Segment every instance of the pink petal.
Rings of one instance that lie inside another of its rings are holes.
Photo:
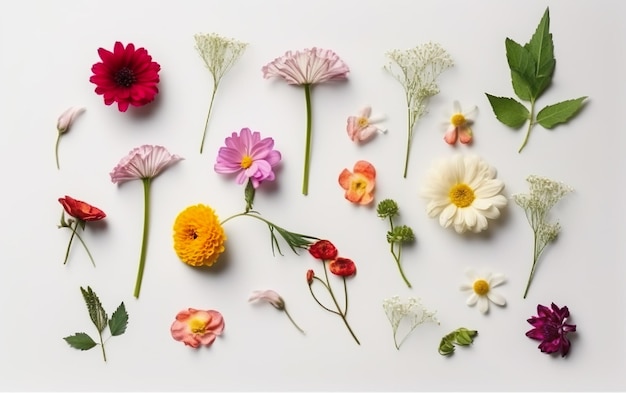
[[[444,136],[444,141],[450,145],[454,145],[456,143],[457,137],[457,128],[451,125],[446,132]]]

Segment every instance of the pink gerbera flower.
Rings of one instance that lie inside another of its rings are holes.
[[[171,327],[171,334],[174,339],[178,341],[182,341],[185,345],[197,348],[201,345],[210,346],[223,331],[225,325],[223,317],[221,313],[215,310],[197,310],[189,307],[187,310],[180,311],[176,316],[176,318]]]
[[[551,309],[542,305],[537,305],[537,316],[534,316],[527,320],[534,328],[526,332],[526,336],[533,339],[542,341],[538,347],[542,352],[549,353],[553,353],[560,352],[563,358],[568,354],[571,344],[566,335],[577,330],[575,325],[565,323],[570,314],[567,306],[560,308],[552,302]]]
[[[96,84],[95,92],[99,95],[103,95],[105,104],[110,106],[113,102],[117,102],[119,111],[124,112],[128,109],[129,105],[142,106],[153,101],[158,91],[160,65],[153,61],[145,48],[135,49],[134,44],[130,43],[125,47],[121,42],[115,42],[113,53],[103,48],[98,48],[98,53],[102,61],[94,64],[91,71],[95,74],[90,77],[90,82]]]
[[[242,128],[239,134],[233,132],[231,136],[225,139],[225,147],[221,147],[218,152],[217,161],[213,168],[217,173],[224,174],[230,174],[237,173],[236,180],[239,184],[243,184],[248,179],[255,189],[264,181],[267,180],[271,181],[275,179],[275,175],[272,169],[281,161],[281,155],[279,151],[273,149],[274,145],[274,140],[270,137],[261,139],[261,135],[258,131],[253,132],[248,128]]]
[[[307,195],[310,163],[311,119],[311,86],[322,82],[346,80],[349,69],[336,53],[331,50],[317,48],[313,48],[294,52],[288,51],[282,56],[262,67],[263,78],[278,77],[283,79],[289,84],[304,85],[307,115],[306,143],[305,150],[303,182],[302,191],[303,195]]]

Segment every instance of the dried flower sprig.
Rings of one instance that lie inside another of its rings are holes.
[[[530,194],[517,194],[513,196],[516,204],[524,209],[528,221],[533,231],[534,238],[533,255],[533,263],[529,277],[523,297],[526,298],[531,282],[534,276],[539,258],[547,245],[556,239],[561,228],[559,222],[550,223],[547,216],[552,207],[567,194],[573,191],[571,187],[563,183],[552,180],[547,178],[534,175],[529,175],[526,180],[529,184],[530,190]]]
[[[307,270],[306,277],[310,293],[315,301],[321,308],[342,318],[342,320],[356,343],[360,345],[359,341],[347,320],[348,304],[348,294],[347,290],[346,277],[350,277],[356,274],[356,265],[351,259],[339,257],[337,248],[329,240],[320,240],[309,247],[309,253],[316,259],[320,260],[323,265],[324,275],[324,279],[318,277],[312,269]],[[333,290],[329,278],[327,269],[331,271],[331,273],[342,278],[344,289],[344,305],[341,307]],[[315,280],[320,283],[328,291],[334,305],[335,310],[322,304],[313,291],[312,286]],[[328,261],[328,269],[326,267]]]
[[[77,333],[71,336],[64,337],[64,340],[73,348],[81,350],[89,350],[97,345],[101,346],[104,361],[106,362],[106,355],[102,333],[108,325],[111,337],[122,335],[126,330],[129,317],[123,301],[109,319],[96,293],[88,286],[86,290],[81,287],[80,289],[86,304],[89,314],[91,320],[97,329],[100,343],[96,343],[90,336],[83,332]]]
[[[202,154],[209,121],[213,106],[216,93],[222,78],[232,67],[235,63],[243,54],[248,44],[236,40],[223,37],[215,33],[209,34],[195,34],[194,37],[196,44],[196,48],[213,78],[213,88],[208,111],[203,132],[200,150]]]
[[[64,111],[59,117],[57,121],[57,137],[55,145],[55,156],[57,169],[60,169],[58,152],[60,140],[62,135],[68,131],[78,115],[85,111],[84,107],[73,106]]]
[[[305,333],[298,325],[293,319],[287,310],[284,299],[276,292],[272,290],[255,290],[252,294],[248,300],[249,302],[258,301],[262,301],[266,302],[270,304],[279,311],[283,311],[294,326],[299,331],[303,334]]]
[[[455,351],[455,345],[467,346],[473,343],[473,339],[479,333],[475,330],[470,330],[466,328],[462,327],[455,330],[443,337],[440,343],[438,351],[441,355],[445,356],[453,354]]]
[[[414,329],[420,325],[427,322],[433,322],[439,324],[438,320],[435,316],[436,312],[430,311],[423,306],[420,298],[408,297],[406,302],[402,302],[398,296],[394,296],[383,301],[383,308],[392,327],[393,333],[394,344],[398,351],[402,344]],[[406,319],[409,319],[409,324],[408,333],[398,343],[397,334],[401,322]]]
[[[454,65],[453,60],[440,44],[429,42],[407,50],[391,50],[385,54],[391,60],[384,68],[401,83],[404,89],[407,103],[407,140],[406,153],[403,177],[407,176],[410,147],[416,122],[427,113],[427,103],[429,98],[439,93],[439,88],[436,82],[438,76],[444,71]]]
[[[405,225],[395,227],[392,218],[399,215],[399,208],[396,202],[391,199],[383,199],[377,206],[377,214],[380,219],[389,219],[390,229],[387,233],[386,239],[390,246],[390,251],[397,265],[402,278],[408,287],[411,288],[411,284],[407,278],[402,268],[401,261],[402,244],[412,242],[416,239],[412,229]]]

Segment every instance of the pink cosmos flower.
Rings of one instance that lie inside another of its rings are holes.
[[[181,311],[176,315],[176,319],[171,326],[171,333],[173,338],[178,341],[182,341],[185,345],[197,348],[201,345],[210,346],[223,331],[225,324],[222,314],[214,310],[198,310],[191,308]]]
[[[303,176],[302,195],[308,195],[308,188],[310,167],[312,118],[311,101],[311,86],[322,82],[346,80],[349,68],[332,50],[313,48],[294,52],[288,51],[281,57],[262,67],[263,78],[279,77],[291,84],[304,86],[307,116],[307,121]]]
[[[348,67],[339,57],[336,53],[330,50],[313,47],[312,48],[294,52],[288,51],[282,56],[262,67],[263,75],[265,79],[276,76],[283,78],[287,83],[301,85],[322,83],[327,81],[340,80],[345,80],[349,71]]]
[[[537,316],[534,316],[527,320],[534,328],[526,332],[526,336],[533,339],[542,341],[538,347],[543,353],[551,353],[560,352],[563,358],[568,354],[571,344],[567,336],[570,332],[576,332],[576,325],[573,325],[565,323],[570,314],[567,306],[560,308],[552,302],[551,309],[542,305],[537,306]]]
[[[371,118],[371,107],[367,106],[361,110],[357,116],[352,116],[348,117],[346,129],[349,137],[354,142],[363,142],[368,140],[374,136],[377,132],[386,133],[387,131],[373,125],[383,120],[379,117]]]
[[[256,188],[265,180],[274,180],[275,176],[273,169],[281,160],[281,155],[279,151],[273,150],[274,144],[274,140],[270,137],[261,139],[260,132],[253,132],[248,128],[242,128],[239,134],[233,132],[231,136],[225,139],[226,146],[219,149],[216,163],[214,169],[217,173],[226,174],[237,173],[236,181],[242,185],[248,178],[252,183],[253,187]]]
[[[142,245],[141,249],[139,267],[134,293],[135,298],[139,297],[142,280],[145,264],[148,240],[150,205],[150,187],[153,179],[165,169],[170,166],[183,159],[179,156],[170,154],[163,146],[143,145],[130,151],[128,155],[122,158],[110,174],[113,183],[121,183],[132,180],[142,180],[144,191],[144,219]]]
[[[373,201],[374,197],[375,180],[376,176],[376,171],[373,165],[367,161],[361,160],[355,163],[353,172],[351,172],[347,169],[343,169],[339,176],[338,180],[340,185],[345,191],[345,198],[349,201],[353,203],[364,205],[368,204]]]
[[[120,183],[131,180],[146,179],[154,178],[166,168],[183,159],[179,156],[170,154],[164,146],[144,145],[130,151],[128,155],[121,159],[110,174],[113,183]]]

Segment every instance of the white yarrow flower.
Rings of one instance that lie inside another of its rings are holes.
[[[421,299],[417,298],[409,297],[406,302],[402,302],[398,296],[394,296],[383,301],[383,308],[392,326],[394,342],[397,350],[411,332],[418,326],[427,322],[433,322],[439,324],[438,320],[435,316],[436,312],[431,311],[425,308],[421,303]],[[409,327],[408,332],[400,342],[396,338],[401,321],[405,319],[409,320]]]

